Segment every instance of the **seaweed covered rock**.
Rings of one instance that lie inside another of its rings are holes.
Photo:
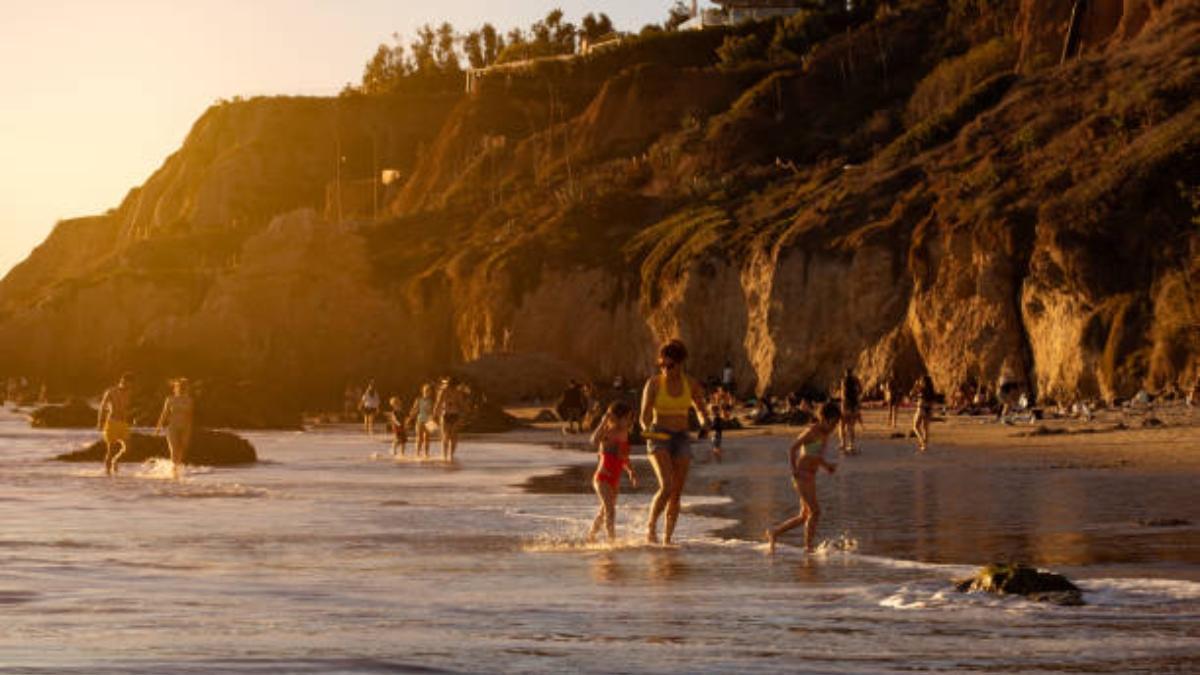
[[[257,461],[256,451],[251,443],[232,433],[204,429],[195,431],[185,463],[189,465],[222,466],[249,464]],[[166,458],[170,456],[166,439],[160,436],[132,433],[129,448],[121,458],[123,462],[140,463],[153,458]],[[105,454],[104,441],[97,441],[84,448],[57,456],[56,461],[75,462],[103,462]]]
[[[956,589],[961,592],[981,591],[1001,595],[1018,595],[1040,602],[1049,602],[1062,605],[1080,605],[1084,603],[1081,590],[1065,577],[1022,564],[994,563],[982,568],[972,577],[956,581]]]
[[[98,411],[83,400],[73,399],[64,404],[42,406],[34,410],[30,415],[31,426],[35,428],[54,429],[74,429],[91,428],[96,426],[98,417]]]

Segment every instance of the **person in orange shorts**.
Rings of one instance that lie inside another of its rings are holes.
[[[130,437],[132,397],[131,375],[127,373],[122,375],[118,383],[104,392],[100,403],[97,427],[101,430],[106,447],[105,466],[105,475],[113,475],[117,474],[119,458],[127,451]]]

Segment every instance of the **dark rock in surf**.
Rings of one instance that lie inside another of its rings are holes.
[[[499,433],[509,431],[524,426],[518,419],[506,413],[499,406],[489,403],[480,404],[468,415],[462,430],[471,433]]]
[[[30,415],[31,426],[35,428],[52,429],[74,429],[93,428],[97,425],[98,411],[81,399],[73,399],[65,404],[57,405],[45,405],[34,410]]]
[[[189,465],[220,466],[251,464],[257,461],[256,451],[251,443],[233,433],[203,429],[195,432],[185,463]],[[169,451],[165,437],[133,433],[126,453],[120,458],[123,463],[139,463],[155,458],[169,458]],[[105,445],[101,439],[81,449],[54,457],[57,461],[72,462],[103,462],[106,450]]]
[[[955,582],[956,589],[961,592],[981,591],[1001,595],[1019,595],[1031,600],[1071,606],[1084,604],[1081,590],[1063,576],[1022,564],[994,563],[982,568],[972,577]]]

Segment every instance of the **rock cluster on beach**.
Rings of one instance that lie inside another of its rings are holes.
[[[185,462],[190,465],[211,466],[226,466],[256,463],[257,459],[256,451],[250,442],[230,432],[203,429],[195,431]],[[171,457],[165,437],[134,432],[131,436],[129,449],[121,458],[122,462],[142,463],[150,459]],[[66,462],[103,462],[106,450],[103,441],[97,441],[81,449],[59,455],[54,459]]]
[[[979,591],[1001,595],[1019,595],[1031,600],[1064,605],[1084,605],[1081,589],[1063,576],[1021,564],[995,563],[983,567],[972,577],[956,582],[956,589],[961,592]]]
[[[1059,66],[1069,3],[1014,3],[967,16],[928,0],[892,10],[832,34],[785,67],[768,57],[733,68],[717,64],[722,33],[668,36],[609,55],[484,81],[476,94],[261,98],[215,106],[198,120],[179,151],[116,208],[102,216],[61,222],[39,248],[0,283],[0,370],[100,384],[122,369],[170,375],[179,364],[285,396],[299,409],[371,374],[408,389],[451,365],[478,361],[492,393],[520,395],[542,385],[495,354],[539,354],[538,372],[635,378],[648,372],[657,343],[677,335],[693,348],[689,368],[704,377],[731,361],[742,390],[827,389],[845,367],[854,365],[868,388],[892,370],[904,381],[927,369],[939,390],[1008,376],[1052,397],[1125,397],[1200,376],[1200,232],[1197,228],[1200,112],[1193,90],[1199,76],[1200,6],[1193,0],[1091,3],[1078,55]],[[403,177],[379,193],[380,217],[373,220],[372,172],[378,165]],[[340,182],[330,161],[338,138],[345,161]]]
[[[64,404],[54,404],[41,406],[33,410],[29,415],[31,425],[35,428],[58,429],[71,429],[92,428],[96,426],[98,418],[98,411],[83,400],[73,399]]]

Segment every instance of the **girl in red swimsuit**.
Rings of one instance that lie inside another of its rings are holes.
[[[600,508],[588,535],[588,542],[594,542],[601,527],[605,527],[609,543],[615,540],[615,509],[619,490],[621,470],[627,471],[631,486],[637,487],[637,481],[629,461],[630,449],[628,436],[634,422],[634,410],[627,402],[617,401],[610,405],[604,417],[591,438],[591,443],[598,447],[599,462],[593,478],[593,485],[600,502]]]

